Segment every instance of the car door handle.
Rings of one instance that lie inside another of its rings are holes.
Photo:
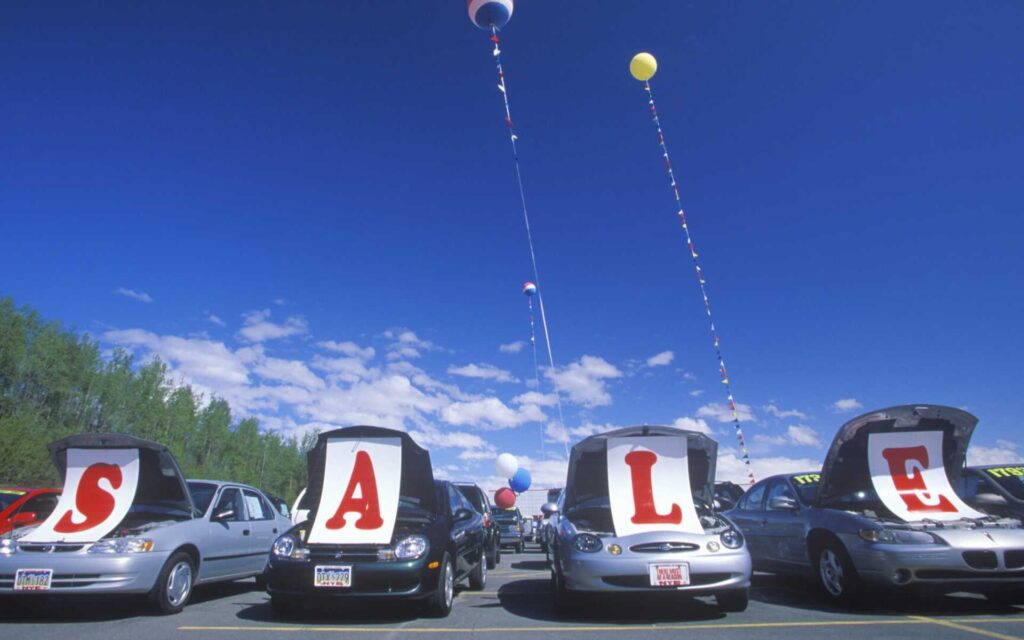
[[[765,526],[768,524],[768,520],[766,519],[762,520],[761,520],[760,524],[763,526]]]
[[[278,528],[274,527],[272,531],[275,534],[279,533],[278,532]]]
[[[244,529],[246,530],[242,530],[242,535],[246,536],[250,535],[250,530],[248,529]]]

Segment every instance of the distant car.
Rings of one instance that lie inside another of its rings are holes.
[[[534,520],[531,518],[523,517],[523,535],[524,541],[528,542],[532,542],[534,538]]]
[[[669,427],[641,426],[616,430],[589,437],[572,447],[567,480],[551,539],[551,575],[556,607],[563,608],[597,592],[624,594],[676,593],[680,596],[714,595],[720,610],[741,611],[747,607],[752,566],[742,533],[713,507],[713,488],[718,444],[703,434]]]
[[[493,517],[494,508],[490,504],[483,490],[474,483],[462,482],[455,482],[454,485],[482,517],[485,531],[485,544],[488,569],[492,569],[500,563],[501,553],[500,535],[499,526]]]
[[[57,489],[1,488],[0,493],[0,535],[18,528],[39,524],[47,518],[56,506],[61,492]]]
[[[273,494],[263,492],[273,506],[276,511],[286,518],[290,518],[290,510],[287,502],[282,498]]]
[[[814,576],[827,597],[841,603],[854,603],[861,594],[882,589],[981,592],[991,599],[1010,602],[1024,601],[1024,532],[1019,521],[990,515],[967,504],[954,492],[977,417],[953,407],[904,405],[871,412],[854,418],[839,429],[828,452],[822,471],[768,477],[752,487],[729,514],[746,535],[756,570]]]
[[[1018,463],[1014,464],[968,467],[964,472],[959,492],[968,504],[992,514],[1024,520],[1024,465]]]
[[[175,614],[186,605],[196,584],[263,576],[274,537],[289,526],[288,520],[278,514],[260,491],[246,485],[213,481],[185,481],[171,452],[158,443],[120,434],[91,434],[66,437],[48,446],[64,482],[64,498],[85,514],[83,523],[74,522],[71,509],[61,502],[41,525],[17,529],[0,540],[0,594],[146,594],[158,612]],[[80,460],[94,460],[86,467],[80,466]]]
[[[288,529],[273,545],[266,585],[275,615],[294,615],[305,602],[385,600],[414,600],[425,604],[431,616],[446,617],[452,609],[455,583],[468,578],[470,589],[483,590],[487,576],[482,516],[452,483],[434,479],[428,452],[417,445],[406,432],[363,425],[323,432],[308,456],[309,483],[299,507],[310,511],[308,519]]]
[[[524,531],[524,520],[518,508],[498,510],[494,513],[494,518],[499,526],[500,534],[500,542],[501,546],[509,546],[513,547],[515,553],[523,553],[525,544]]]
[[[728,481],[715,482],[715,498],[718,502],[718,508],[723,511],[727,511],[735,506],[743,496],[745,492],[741,486],[735,483]]]

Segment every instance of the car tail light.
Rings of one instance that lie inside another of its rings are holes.
[[[491,519],[489,514],[485,513],[483,515],[483,523],[485,527],[490,527],[491,523]]]

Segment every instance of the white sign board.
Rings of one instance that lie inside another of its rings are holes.
[[[694,506],[689,477],[687,437],[647,436],[608,438],[607,458],[609,498],[616,535],[623,536],[639,533],[674,531],[692,533],[704,533]]]
[[[317,544],[390,544],[397,516],[402,467],[402,447],[400,438],[330,438],[327,443],[322,490],[315,520],[310,531],[309,542]]]
[[[62,493],[56,508],[42,524],[21,540],[28,542],[70,542],[83,543],[96,542],[115,528],[127,514],[136,494],[139,476],[139,449],[67,449],[67,471]]]
[[[924,519],[948,521],[964,518],[980,518],[985,516],[966,505],[951,487],[944,467],[942,451],[943,435],[942,431],[914,431],[910,432],[873,433],[868,436],[869,469],[874,487],[883,504],[896,516],[906,521],[916,521]]]

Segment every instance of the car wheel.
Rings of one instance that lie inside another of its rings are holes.
[[[749,601],[749,590],[745,588],[743,589],[737,589],[719,592],[715,594],[717,604],[720,609],[727,612],[741,612],[747,609]]]
[[[279,595],[271,595],[271,608],[275,617],[282,618],[289,618],[294,616],[298,608],[297,602],[292,598]]]
[[[265,569],[263,573],[255,576],[255,586],[256,590],[265,592],[267,589],[267,569]]]
[[[516,544],[515,549],[515,553],[520,554],[522,554],[524,550],[524,543],[520,541]]]
[[[159,613],[166,614],[180,613],[188,601],[193,589],[195,571],[191,557],[186,552],[177,552],[170,557],[164,565],[159,574],[155,584],[149,595],[150,601]]]
[[[501,550],[500,545],[496,545],[495,550],[495,565],[496,565],[500,564],[501,560]]]
[[[433,617],[443,618],[448,616],[451,612],[453,603],[455,582],[454,569],[449,555],[446,551],[438,569],[438,581],[433,594],[428,601],[428,613]]]
[[[819,583],[830,600],[845,605],[855,604],[860,591],[860,580],[846,550],[841,543],[836,540],[827,540],[817,547],[813,556],[815,560],[815,568]]]
[[[552,562],[551,577],[551,583],[552,587],[554,604],[557,611],[561,613],[565,613],[569,612],[573,609],[575,602],[572,595],[565,586],[564,578],[554,562]]]
[[[485,588],[487,577],[487,563],[482,557],[481,560],[473,571],[469,574],[469,589],[475,591],[481,591]]]

